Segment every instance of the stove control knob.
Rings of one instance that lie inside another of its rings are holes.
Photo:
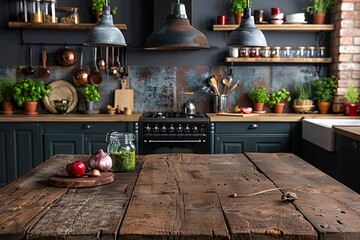
[[[161,128],[161,132],[165,132],[166,134],[167,129],[165,125],[164,124]]]
[[[169,128],[169,132],[174,132],[175,131],[175,127],[171,125]]]
[[[145,129],[146,132],[151,132],[151,127],[150,126],[146,126]]]
[[[190,127],[187,125],[184,129],[185,132],[190,132]]]
[[[183,127],[182,126],[178,126],[177,128],[177,132],[182,132],[183,131]]]
[[[199,127],[195,126],[192,128],[192,132],[194,133],[198,133],[198,128]]]
[[[153,129],[155,133],[156,132],[159,132],[159,128],[156,124]]]

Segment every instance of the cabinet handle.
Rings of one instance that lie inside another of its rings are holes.
[[[83,128],[86,129],[91,129],[92,127],[92,125],[90,124],[87,124],[83,125]]]
[[[249,125],[248,129],[257,129],[258,127],[258,125],[256,124],[252,124],[250,125]]]
[[[357,150],[358,146],[356,142],[352,142],[352,146],[355,150],[356,148]]]

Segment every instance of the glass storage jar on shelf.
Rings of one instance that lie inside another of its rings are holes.
[[[56,9],[58,13],[59,17],[59,21],[62,23],[73,24],[77,24],[81,21],[79,21],[79,17],[78,8],[72,7],[57,7]]]
[[[135,135],[131,133],[122,133],[115,131],[107,133],[106,140],[109,143],[107,147],[107,152],[110,156],[112,160],[113,164],[111,170],[115,172],[126,171],[131,171],[135,169],[136,161],[136,157],[134,139],[135,141]]]
[[[250,48],[248,47],[241,47],[239,50],[239,56],[243,58],[246,58],[250,56]]]
[[[271,50],[271,58],[280,58],[281,56],[280,51],[281,47],[272,47]]]
[[[297,47],[296,53],[296,57],[299,58],[305,58],[306,56],[306,47],[302,46],[298,46],[300,47]]]
[[[30,18],[31,22],[35,23],[39,23],[43,22],[43,15],[41,7],[41,0],[30,0]]]
[[[16,7],[17,21],[25,22],[29,22],[30,20],[30,18],[28,8],[28,4],[27,0],[19,0],[17,1],[16,2]]]
[[[316,57],[323,58],[325,58],[327,55],[326,51],[326,47],[320,46],[321,47],[316,47]]]
[[[316,57],[315,51],[315,47],[313,46],[309,46],[311,47],[307,47],[306,50],[306,57],[308,58],[312,58]]]
[[[262,47],[260,50],[260,54],[262,58],[270,58],[270,47]]]
[[[259,58],[260,56],[260,47],[252,47],[250,50],[250,57],[255,58]]]
[[[284,47],[281,49],[281,57],[286,58],[290,58],[291,56],[291,54],[292,48],[288,46]]]
[[[56,5],[57,1],[55,0],[43,0],[43,15],[44,17],[43,22],[46,23],[57,23],[58,21],[58,19],[56,15]]]

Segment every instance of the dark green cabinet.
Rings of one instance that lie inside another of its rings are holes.
[[[100,149],[106,150],[108,144],[106,141],[106,134],[111,131],[126,132],[135,132],[134,123],[126,122],[91,122],[87,123],[71,122],[64,123],[45,123],[44,146],[44,158],[47,159],[56,154],[92,154]]]
[[[39,123],[0,123],[0,169],[1,167],[0,185],[4,185],[9,182],[23,175],[28,171],[43,162],[43,146],[42,142],[43,126]]]
[[[336,134],[335,137],[335,151],[337,154],[338,159],[337,162],[337,179],[341,182],[360,194],[360,176],[359,172],[360,168],[360,141],[349,138],[342,135]]]
[[[214,137],[214,153],[232,153],[255,152],[291,152],[291,137],[292,123],[253,122],[218,122],[213,124],[211,129],[212,129]]]

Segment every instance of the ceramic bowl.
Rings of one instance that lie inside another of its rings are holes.
[[[283,24],[284,21],[282,20],[271,20],[271,23],[274,24]]]
[[[284,13],[277,13],[279,14],[275,14],[271,15],[272,20],[282,20],[284,17]]]

